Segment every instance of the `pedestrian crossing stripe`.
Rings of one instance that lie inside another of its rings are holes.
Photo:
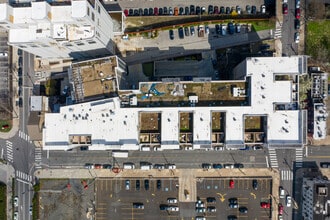
[[[6,149],[7,161],[12,162],[13,162],[13,143],[7,140],[6,143]]]
[[[19,136],[20,138],[29,142],[32,143],[32,141],[30,141],[30,139],[29,135],[20,130],[19,131]]]
[[[16,178],[29,182],[33,181],[32,180],[32,176],[20,171],[16,170]]]
[[[37,169],[41,169],[41,165],[40,164],[42,160],[42,150],[39,148],[35,148],[35,168]]]
[[[282,170],[281,173],[281,178],[282,182],[284,180],[289,180],[287,181],[293,180],[293,172],[289,170]]]

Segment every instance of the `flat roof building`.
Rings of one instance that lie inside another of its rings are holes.
[[[132,90],[123,90],[116,88],[116,96],[109,98],[62,107],[59,113],[49,113],[45,115],[45,123],[43,131],[43,148],[49,150],[66,150],[86,144],[92,150],[138,150],[142,147],[156,148],[160,150],[190,147],[194,149],[211,149],[221,146],[231,149],[236,149],[251,145],[262,145],[270,147],[302,147],[306,140],[306,114],[299,107],[299,76],[307,73],[307,59],[304,55],[295,57],[268,57],[248,58],[235,68],[234,73],[239,80],[225,81],[205,81],[182,82],[177,80],[162,82],[140,82],[139,88]],[[83,75],[78,71],[76,75],[77,80]],[[119,79],[116,75],[117,84]]]
[[[105,54],[113,54],[115,46],[111,39],[116,34],[121,34],[124,32],[115,32],[113,26],[113,21],[108,12],[98,0],[92,2],[85,0],[73,0],[71,1],[55,1],[49,2],[45,1],[41,1],[18,3],[4,3],[0,4],[0,25],[9,31],[8,43],[23,50],[43,58],[63,58],[84,59],[94,57],[98,57]]]

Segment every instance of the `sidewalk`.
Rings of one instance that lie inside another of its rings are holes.
[[[272,219],[277,219],[278,211],[278,202],[280,201],[278,197],[278,191],[280,184],[280,174],[278,170],[265,168],[261,168],[259,169],[222,169],[218,170],[214,169],[207,170],[199,169],[182,169],[170,170],[166,169],[162,170],[158,170],[154,169],[146,171],[142,170],[123,170],[119,173],[113,173],[112,170],[106,169],[90,169],[92,170],[84,169],[44,169],[35,171],[35,176],[40,179],[74,179],[107,178],[159,178],[179,178],[179,193],[178,197],[180,202],[194,202],[196,198],[197,188],[196,181],[200,178],[205,178],[209,177],[218,178],[240,178],[263,177],[272,177],[272,194],[273,204]],[[186,200],[184,193],[185,188],[190,194],[189,200]]]
[[[15,73],[15,75],[12,79],[12,95],[13,93],[12,100],[12,104],[13,108],[12,115],[12,129],[8,132],[0,132],[0,139],[9,139],[15,136],[19,129],[19,106],[16,105],[16,99],[19,98],[17,92],[17,84],[18,86],[17,80],[17,76]],[[12,65],[15,66],[14,70],[16,70],[18,58],[17,53],[17,49],[13,48],[12,49]]]
[[[7,219],[12,219],[12,180],[15,176],[14,168],[10,165],[4,164],[0,164],[0,180],[6,184],[8,186],[6,187],[7,193]]]

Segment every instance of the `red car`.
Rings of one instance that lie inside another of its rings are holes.
[[[229,186],[232,190],[234,187],[234,182],[235,181],[231,180],[229,182]]]
[[[158,9],[156,6],[154,9],[154,15],[158,16],[157,15],[159,14]]]
[[[130,14],[129,13],[128,9],[126,9],[125,8],[124,13],[126,17]]]
[[[262,202],[260,203],[261,207],[262,208],[270,208],[270,203]]]
[[[296,19],[300,19],[300,8],[296,8],[295,13]]]
[[[280,203],[278,206],[278,210],[280,215],[284,214],[283,213],[283,205]]]
[[[96,169],[102,169],[103,168],[101,164],[95,164],[94,167]]]
[[[283,14],[286,15],[288,14],[288,5],[289,4],[285,3],[283,5]]]

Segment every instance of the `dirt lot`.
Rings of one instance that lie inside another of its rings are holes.
[[[162,114],[154,112],[149,113],[143,112],[141,113],[140,114],[140,129],[142,132],[159,131],[160,129],[160,125],[161,115]]]
[[[39,195],[40,207],[40,214],[39,212],[40,219],[55,220],[72,220],[81,219],[79,220],[87,219],[93,212],[94,208],[93,204],[94,200],[94,180],[69,179],[65,180],[52,180],[41,180],[40,185],[41,186]],[[87,188],[83,187],[88,184]],[[87,212],[90,210],[92,212]]]

